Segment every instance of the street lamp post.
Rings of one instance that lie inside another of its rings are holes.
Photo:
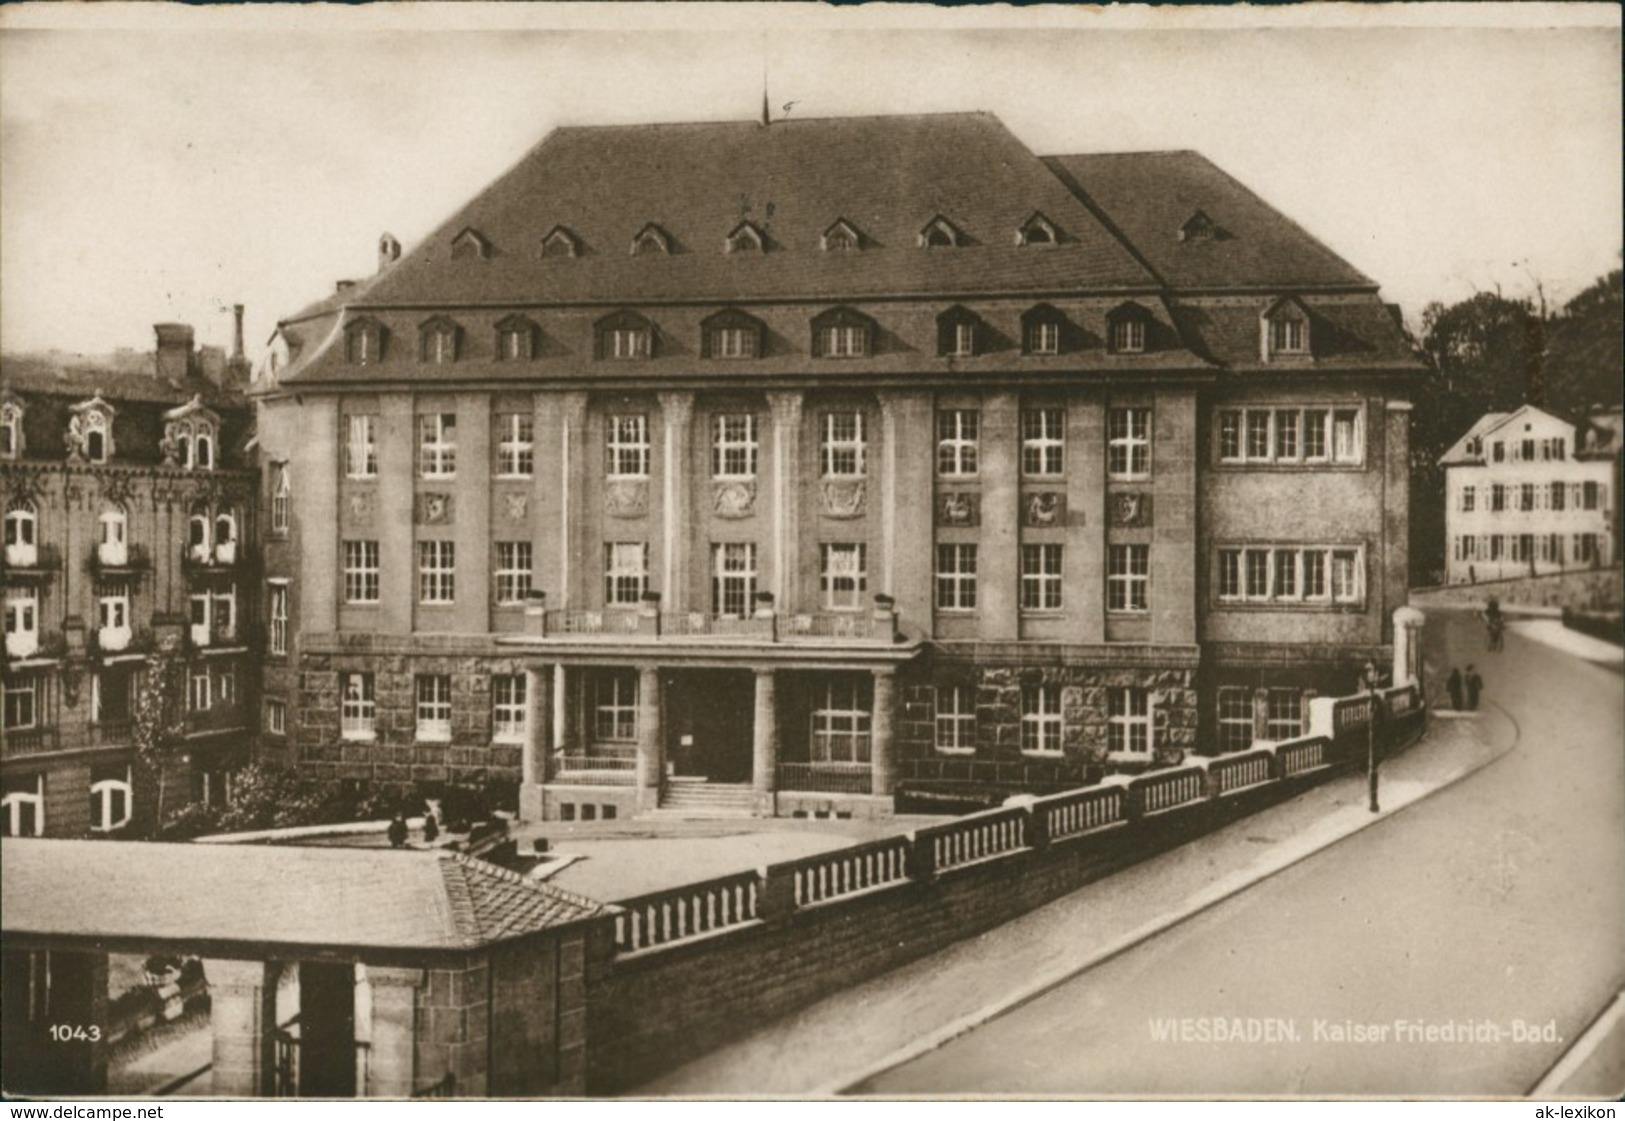
[[[1380,812],[1378,796],[1379,777],[1376,750],[1377,725],[1383,710],[1383,703],[1379,692],[1380,676],[1374,664],[1368,660],[1365,671],[1365,683],[1371,703],[1370,715],[1367,723],[1368,735],[1367,771],[1369,792],[1369,812],[1374,814]]]

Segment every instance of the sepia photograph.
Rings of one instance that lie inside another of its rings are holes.
[[[0,8],[0,502],[4,508],[4,709],[0,729],[0,1087],[8,1101],[257,1099],[1617,1101],[1625,1091],[1625,397],[1620,6],[1602,3],[1178,5],[428,4],[7,4]]]

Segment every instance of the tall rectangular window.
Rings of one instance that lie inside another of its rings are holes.
[[[1581,507],[1586,510],[1597,510],[1602,504],[1602,498],[1603,492],[1601,487],[1596,481],[1587,481],[1582,484],[1582,494]]]
[[[456,418],[454,413],[433,413],[418,416],[419,440],[419,474],[426,478],[450,478],[456,474]]]
[[[1025,476],[1058,476],[1064,473],[1065,436],[1064,431],[1064,410],[1057,408],[1024,409],[1021,415],[1022,435],[1022,471]]]
[[[271,532],[278,535],[285,535],[290,531],[291,517],[291,481],[288,468],[285,464],[277,467],[275,482],[271,498]]]
[[[1316,546],[1268,546],[1219,548],[1216,553],[1218,567],[1216,580],[1218,600],[1227,602],[1360,604],[1364,601],[1363,550],[1356,547]]]
[[[1536,489],[1533,483],[1525,483],[1520,485],[1520,510],[1527,512],[1536,509]]]
[[[267,699],[265,705],[266,731],[269,735],[281,737],[286,735],[286,728],[287,706],[286,702],[279,699]]]
[[[532,542],[496,542],[495,590],[497,602],[504,605],[520,604],[525,602],[532,585]]]
[[[944,610],[971,610],[977,607],[977,545],[972,543],[937,544],[937,562],[936,579],[938,608]]]
[[[1304,457],[1306,461],[1324,460],[1327,456],[1326,414],[1317,410],[1306,413],[1304,417]]]
[[[1136,687],[1119,687],[1108,690],[1108,751],[1113,754],[1150,756],[1152,747],[1152,718],[1149,691]]]
[[[1293,739],[1302,734],[1303,715],[1302,711],[1303,699],[1300,690],[1285,688],[1273,688],[1268,691],[1267,702],[1266,738],[1278,742]]]
[[[492,677],[493,741],[520,744],[525,741],[527,726],[527,690],[526,675],[522,674],[498,674]]]
[[[819,763],[865,764],[870,763],[872,706],[872,679],[868,677],[843,677],[827,679],[822,689],[814,693],[810,747],[811,761]]]
[[[641,542],[614,542],[604,544],[605,568],[605,606],[638,606],[648,586],[648,544]]]
[[[40,712],[39,703],[39,681],[34,675],[20,673],[8,673],[5,680],[3,726],[9,730],[23,730],[38,726]]]
[[[650,441],[647,414],[621,414],[606,417],[607,476],[616,479],[647,478],[650,472]]]
[[[448,742],[451,738],[451,680],[449,675],[431,674],[416,675],[416,717],[415,738],[422,742]]]
[[[637,737],[638,677],[635,672],[619,671],[602,671],[593,678],[594,692],[594,739],[600,742],[617,742],[634,741]]]
[[[755,414],[718,414],[713,421],[712,469],[713,477],[721,479],[753,479],[757,472],[758,445]]]
[[[343,542],[345,602],[353,604],[369,604],[378,602],[380,591],[380,574],[379,543],[374,540],[348,540]]]
[[[213,704],[212,678],[206,665],[191,669],[189,680],[189,706],[191,711],[198,712],[205,711],[211,708]]]
[[[1149,607],[1149,545],[1141,544],[1109,545],[1108,559],[1107,610],[1118,612],[1147,612]]]
[[[272,583],[270,587],[269,617],[270,621],[269,636],[269,651],[272,656],[286,656],[288,652],[289,596],[289,586],[285,583]]]
[[[937,473],[944,477],[975,476],[978,471],[979,414],[977,410],[965,409],[941,410],[937,415],[938,440],[937,451]]]
[[[1021,750],[1023,754],[1057,756],[1062,753],[1063,737],[1063,717],[1060,687],[1051,685],[1028,686],[1022,689]]]
[[[1114,408],[1108,412],[1108,475],[1115,479],[1143,479],[1150,475],[1150,438],[1151,410],[1147,408]]]
[[[1490,507],[1492,512],[1502,512],[1505,508],[1505,485],[1497,483],[1491,486],[1490,495]]]
[[[36,588],[12,585],[5,588],[5,612],[4,625],[6,653],[13,657],[26,657],[36,652],[39,646],[39,596]]]
[[[341,735],[347,739],[373,739],[376,733],[376,706],[373,676],[368,673],[343,673],[341,677]]]
[[[867,328],[861,325],[836,325],[823,328],[823,356],[828,357],[861,357],[866,355],[868,350],[868,335]]]
[[[840,611],[861,609],[864,594],[867,590],[866,547],[863,543],[826,543],[820,545],[820,584],[825,610]]]
[[[1460,508],[1462,512],[1467,513],[1474,512],[1476,504],[1476,490],[1474,486],[1469,485],[1462,488],[1460,502]]]
[[[860,477],[866,474],[866,458],[865,415],[860,411],[824,413],[822,417],[820,454],[821,474],[825,477]]]
[[[1021,546],[1021,585],[1020,606],[1023,611],[1044,611],[1059,610],[1062,606],[1062,546],[1058,544],[1027,544]]]
[[[350,414],[346,420],[345,463],[346,476],[353,479],[375,478],[378,472],[377,428],[378,417],[370,414]]]
[[[1226,687],[1219,689],[1217,704],[1217,729],[1220,752],[1225,753],[1246,750],[1253,742],[1254,724],[1253,701],[1250,693],[1246,689]]]
[[[713,543],[712,550],[713,589],[713,613],[719,616],[745,617],[750,614],[757,589],[756,552],[755,543]]]
[[[498,454],[497,472],[499,476],[511,478],[530,478],[534,471],[534,418],[532,414],[523,412],[497,414]]]
[[[976,718],[976,691],[972,685],[938,686],[935,692],[935,749],[943,754],[969,754],[975,752]]]
[[[425,604],[448,604],[455,601],[455,543],[450,541],[424,541],[418,543],[419,581],[419,602]]]
[[[1550,508],[1555,511],[1563,511],[1566,506],[1566,489],[1564,484],[1560,482],[1554,482],[1549,485],[1549,492],[1548,499]]]

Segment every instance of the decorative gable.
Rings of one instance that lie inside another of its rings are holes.
[[[837,220],[822,233],[820,242],[822,251],[855,251],[864,248],[865,238],[859,229],[843,218]]]
[[[466,227],[453,238],[451,245],[451,255],[453,260],[474,258],[483,259],[491,257],[491,244],[485,237],[472,227]]]
[[[9,460],[19,458],[25,453],[26,447],[23,423],[25,404],[21,398],[9,390],[0,390],[0,458]]]
[[[220,420],[217,414],[202,404],[199,396],[195,395],[187,403],[164,413],[165,429],[160,448],[165,466],[187,469],[212,470],[217,466],[218,439]]]
[[[726,253],[751,252],[761,253],[766,251],[766,240],[763,231],[753,223],[747,220],[742,222],[729,233],[725,242]]]
[[[1285,296],[1272,303],[1263,313],[1260,320],[1260,344],[1261,360],[1266,362],[1287,358],[1312,356],[1311,317],[1307,307],[1295,296]]]
[[[671,251],[671,241],[669,235],[656,223],[648,223],[632,238],[631,255],[636,256],[651,254],[669,255]]]
[[[543,238],[541,244],[541,254],[544,259],[559,258],[575,258],[581,255],[581,241],[569,228],[562,225],[555,225]]]
[[[1016,236],[1018,245],[1051,245],[1058,244],[1060,240],[1059,229],[1040,212],[1034,212],[1019,228]]]
[[[116,411],[113,406],[101,398],[98,392],[93,398],[70,407],[70,419],[65,438],[69,461],[73,463],[107,463],[114,457],[113,422]]]
[[[942,215],[936,215],[921,230],[918,235],[920,247],[937,248],[957,247],[963,244],[963,236],[957,227]]]

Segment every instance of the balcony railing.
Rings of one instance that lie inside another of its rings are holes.
[[[133,742],[133,722],[127,718],[123,720],[105,721],[92,725],[88,728],[90,745],[100,747],[127,746]]]
[[[59,730],[54,727],[37,727],[25,729],[8,729],[0,734],[3,738],[6,756],[10,758],[26,755],[49,753],[58,750],[60,743]]]
[[[758,876],[751,870],[617,902],[622,911],[615,916],[614,944],[618,953],[633,952],[711,934],[758,921]]]
[[[146,546],[140,544],[104,543],[97,544],[91,551],[87,566],[92,575],[98,577],[108,574],[133,574],[151,568],[151,556]]]
[[[210,546],[186,545],[182,547],[181,560],[184,571],[197,571],[230,568],[237,565],[241,552],[236,541],[229,541]]]
[[[187,730],[191,733],[206,733],[245,728],[247,724],[247,717],[241,705],[233,704],[217,705],[208,709],[189,712],[186,717]]]
[[[607,608],[599,610],[534,610],[528,613],[531,637],[562,638],[724,639],[757,642],[893,642],[896,631],[896,615],[891,612],[835,612],[788,614],[717,615],[704,612],[665,612],[632,608]]]
[[[578,754],[562,754],[549,756],[547,767],[547,781],[567,785],[606,786],[636,786],[637,764],[636,756],[626,755]]]
[[[869,764],[841,764],[798,762],[780,762],[777,768],[777,787],[782,791],[866,795],[872,793],[872,772]]]
[[[60,555],[55,545],[7,545],[3,552],[4,568],[7,575],[14,578],[33,577],[38,578],[50,575],[61,567]]]
[[[9,661],[32,661],[61,659],[67,656],[66,637],[60,632],[19,631],[5,635],[5,654]]]
[[[944,785],[993,786],[1020,790],[1031,793],[1046,793],[1077,788],[1082,785],[1085,777],[1083,767],[1075,763],[1036,760],[1010,761],[948,756],[937,756],[899,761],[899,778],[906,781]]]

